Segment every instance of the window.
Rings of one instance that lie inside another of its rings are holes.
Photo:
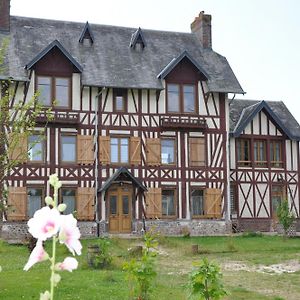
[[[111,163],[120,163],[125,164],[129,163],[129,139],[127,138],[122,138],[112,137],[110,141],[111,151]]]
[[[161,160],[162,164],[174,164],[175,162],[175,140],[173,139],[162,139],[161,142]]]
[[[28,156],[30,161],[39,162],[43,162],[45,159],[45,145],[44,136],[37,134],[33,134],[28,137]]]
[[[36,90],[40,92],[39,98],[40,102],[46,106],[50,106],[54,105],[57,107],[70,107],[71,81],[69,77],[61,77],[41,76],[37,76],[37,81]]]
[[[270,143],[270,157],[271,167],[273,167],[278,168],[283,167],[282,150],[282,143],[281,141],[271,140]]]
[[[61,191],[61,199],[62,203],[66,204],[67,206],[66,210],[62,213],[67,214],[72,214],[76,209],[76,189],[74,188],[62,188]]]
[[[166,217],[170,217],[175,216],[175,190],[162,190],[162,215]]]
[[[168,84],[167,87],[167,112],[170,113],[186,113],[190,114],[192,113],[196,113],[196,98],[195,85],[187,84]]]
[[[266,148],[266,141],[264,140],[255,140],[254,143],[254,161],[256,166],[259,166],[264,167],[267,165]]]
[[[236,150],[237,148],[237,164],[240,166],[251,166],[250,149],[250,140],[246,139],[237,139]]]
[[[191,193],[192,212],[192,216],[197,216],[204,215],[204,191],[199,189],[197,190],[192,190]]]
[[[281,204],[284,199],[285,195],[286,195],[284,186],[282,185],[273,185],[271,188],[271,198],[272,212],[272,216],[276,216],[277,214],[277,209],[280,204]]]
[[[33,217],[35,211],[39,210],[43,205],[43,189],[41,188],[28,188],[27,191],[27,214],[29,218]]]
[[[114,91],[114,100],[113,104],[114,106],[114,111],[119,112],[126,112],[127,110],[127,96],[126,92],[128,92],[124,89],[117,89],[115,90]]]
[[[76,162],[76,136],[74,135],[61,135],[61,139],[60,144],[61,142],[61,149],[60,147],[61,153],[61,161],[64,162]]]

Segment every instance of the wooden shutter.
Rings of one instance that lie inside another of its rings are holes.
[[[147,192],[145,193],[146,213],[146,218],[150,219],[153,218],[161,218],[162,216],[162,195],[161,188],[149,188]]]
[[[26,187],[9,187],[8,194],[8,204],[9,208],[7,214],[7,220],[10,221],[22,221],[27,219],[27,191]]]
[[[105,164],[109,164],[110,162],[110,137],[108,136],[99,136],[99,159],[100,163]]]
[[[150,165],[159,165],[161,162],[161,143],[159,138],[147,138],[146,141],[146,150],[147,164]]]
[[[191,138],[189,139],[190,153],[190,166],[205,166],[205,138],[203,137],[199,137],[195,138]]]
[[[77,218],[79,220],[94,220],[94,205],[95,189],[93,188],[85,188],[79,187],[77,190],[77,204],[76,202]]]
[[[221,206],[222,194],[222,190],[220,189],[209,188],[205,190],[204,209],[204,213],[206,217],[211,218],[221,218],[222,214],[221,213]]]
[[[22,163],[26,162],[28,158],[28,138],[26,134],[22,135],[17,134],[16,136],[13,136],[13,134],[10,134],[9,139],[9,159],[12,160],[16,160]],[[16,137],[19,137],[18,141],[17,139],[16,141]]]
[[[133,165],[139,165],[141,162],[141,139],[138,137],[130,137],[130,163]]]
[[[77,138],[77,162],[80,164],[93,164],[94,162],[94,140],[92,135],[78,135]]]

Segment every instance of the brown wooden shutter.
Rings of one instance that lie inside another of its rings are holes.
[[[190,153],[190,166],[205,166],[205,138],[203,137],[199,137],[195,138],[191,138],[189,139]]]
[[[161,143],[160,138],[147,138],[146,141],[146,150],[147,164],[150,165],[159,165],[161,162]]]
[[[110,162],[110,137],[108,136],[99,136],[99,159],[100,163],[105,164],[109,164]]]
[[[27,191],[26,187],[9,187],[8,194],[8,204],[9,208],[7,212],[7,220],[10,221],[22,221],[27,219]]]
[[[222,194],[222,190],[220,189],[209,188],[205,190],[204,209],[204,213],[206,217],[217,218],[221,218],[222,214],[221,213],[221,206]]]
[[[141,162],[141,139],[138,137],[130,137],[130,163],[133,165],[139,165]]]
[[[85,188],[79,187],[77,190],[77,203],[76,201],[77,219],[79,220],[94,220],[94,205],[95,189],[93,188]]]
[[[80,164],[93,164],[94,162],[94,140],[92,135],[78,135],[77,138],[77,162]]]
[[[9,159],[12,160],[16,160],[22,163],[27,161],[28,157],[28,138],[26,134],[22,135],[16,135],[20,138],[17,140],[16,141],[16,136],[13,136],[12,133],[9,137]]]
[[[145,193],[146,213],[146,218],[150,219],[153,218],[161,218],[162,216],[162,195],[161,188],[149,188],[147,192]]]

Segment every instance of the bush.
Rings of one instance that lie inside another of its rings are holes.
[[[293,223],[295,219],[295,217],[291,211],[290,212],[289,207],[288,200],[283,200],[279,205],[277,209],[277,215],[279,222],[283,227],[284,231],[284,235],[287,236],[288,231]]]
[[[219,268],[216,264],[209,262],[205,257],[199,264],[195,266],[191,273],[189,277],[189,283],[191,291],[190,298],[201,300],[218,300],[227,294],[223,286],[222,281],[222,274]]]

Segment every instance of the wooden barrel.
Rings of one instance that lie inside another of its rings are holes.
[[[88,265],[91,267],[95,267],[95,257],[100,253],[100,249],[98,245],[90,245],[88,246],[87,257]]]

